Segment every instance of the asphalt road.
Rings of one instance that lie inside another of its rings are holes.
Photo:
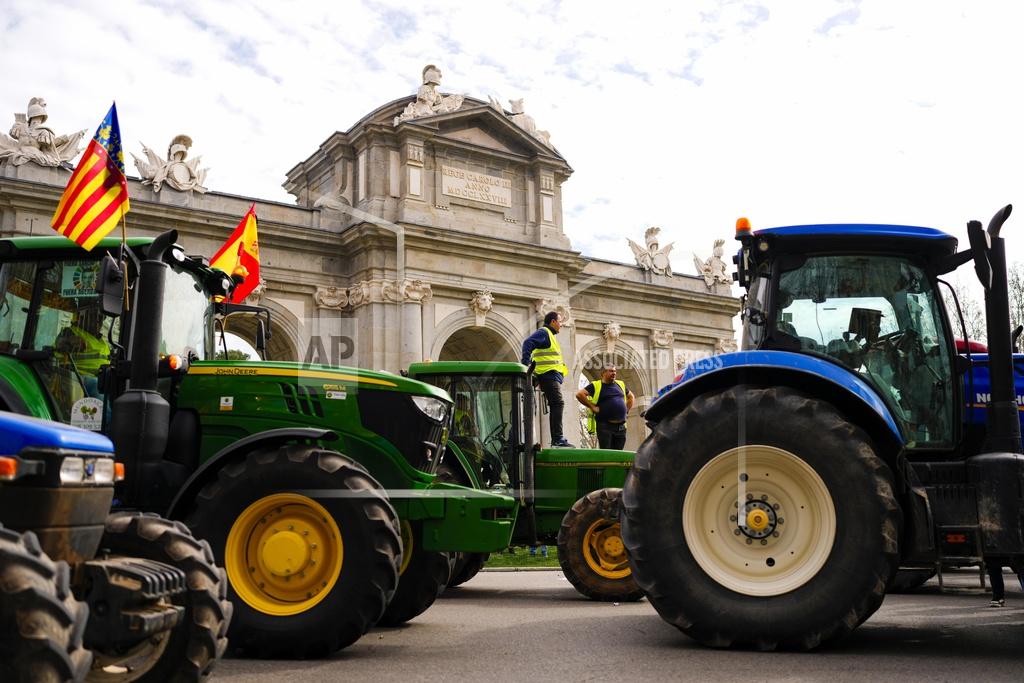
[[[401,628],[374,629],[356,644],[329,659],[317,661],[224,660],[216,671],[215,680],[276,683],[284,681],[409,681],[432,680],[507,681],[582,681],[589,680],[814,681],[890,680],[897,681],[1024,681],[1024,597],[1012,576],[1007,575],[1007,607],[992,610],[975,574],[960,574],[953,579],[954,589],[940,594],[934,580],[915,595],[888,595],[882,608],[850,637],[814,653],[763,653],[706,649],[661,620],[646,601],[632,604],[595,603],[580,597],[557,570],[526,572],[486,572],[442,598],[424,614]]]

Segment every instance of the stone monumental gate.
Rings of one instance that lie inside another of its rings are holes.
[[[635,265],[589,258],[574,250],[563,230],[562,196],[572,168],[516,100],[507,111],[496,102],[439,93],[440,70],[427,66],[418,93],[378,107],[346,131],[330,135],[311,156],[287,170],[284,188],[297,199],[293,205],[214,192],[204,188],[206,170],[187,157],[193,141],[183,134],[173,138],[165,158],[143,145],[144,158],[135,157],[140,177],[130,177],[129,234],[150,235],[175,227],[188,254],[212,255],[254,201],[258,215],[262,281],[249,300],[271,309],[275,327],[267,356],[396,371],[419,359],[518,361],[522,341],[551,309],[560,312],[565,323],[559,338],[570,374],[564,383],[566,434],[575,443],[581,438],[573,394],[611,360],[639,401],[630,415],[628,448],[635,448],[647,432],[639,413],[686,362],[734,348],[732,319],[739,308],[727,285],[720,241],[711,259],[696,262],[700,275],[673,274],[667,257],[672,245],[659,249],[657,227],[647,230],[643,247],[631,241]],[[0,141],[0,235],[53,235],[48,222],[70,174],[66,167],[81,136],[41,136],[47,114],[34,105]],[[238,324],[228,331],[251,341],[255,330]]]

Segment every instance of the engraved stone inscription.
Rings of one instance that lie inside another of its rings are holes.
[[[508,208],[512,206],[512,185],[511,180],[499,177],[477,173],[454,167],[442,166],[442,193],[449,196],[477,201]]]

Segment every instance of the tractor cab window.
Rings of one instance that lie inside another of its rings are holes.
[[[51,398],[58,419],[87,428],[100,429],[102,420],[101,407],[103,400],[98,381],[101,368],[110,362],[110,338],[117,333],[117,321],[103,315],[95,288],[99,260],[86,261],[14,262],[5,264],[0,271],[0,352],[41,351],[46,353],[29,360]]]
[[[477,469],[483,481],[488,485],[503,482],[507,483],[510,452],[510,441],[516,441],[520,434],[520,429],[515,426],[521,419],[517,418],[518,411],[513,410],[513,376],[496,376],[448,375],[420,377],[420,379],[445,389],[455,401],[455,407],[450,439]]]
[[[895,256],[812,256],[795,269],[781,273],[776,299],[774,325],[776,333],[789,338],[792,346],[804,353],[826,357],[856,372],[871,383],[890,408],[909,445],[920,448],[944,448],[953,446],[954,407],[950,353],[942,322],[936,290],[922,269],[913,263]]]
[[[208,350],[213,353],[212,332],[208,319],[212,309],[209,297],[195,277],[188,273],[172,269],[167,275],[162,313],[160,354],[165,355],[173,354],[192,359],[206,359]]]

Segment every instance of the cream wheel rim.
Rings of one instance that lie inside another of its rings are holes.
[[[767,445],[747,445],[720,453],[701,468],[687,489],[683,503],[683,532],[689,550],[702,570],[720,585],[738,593],[754,596],[776,596],[795,590],[817,575],[829,556],[835,539],[836,517],[832,497],[823,480],[806,462],[789,451]]]

